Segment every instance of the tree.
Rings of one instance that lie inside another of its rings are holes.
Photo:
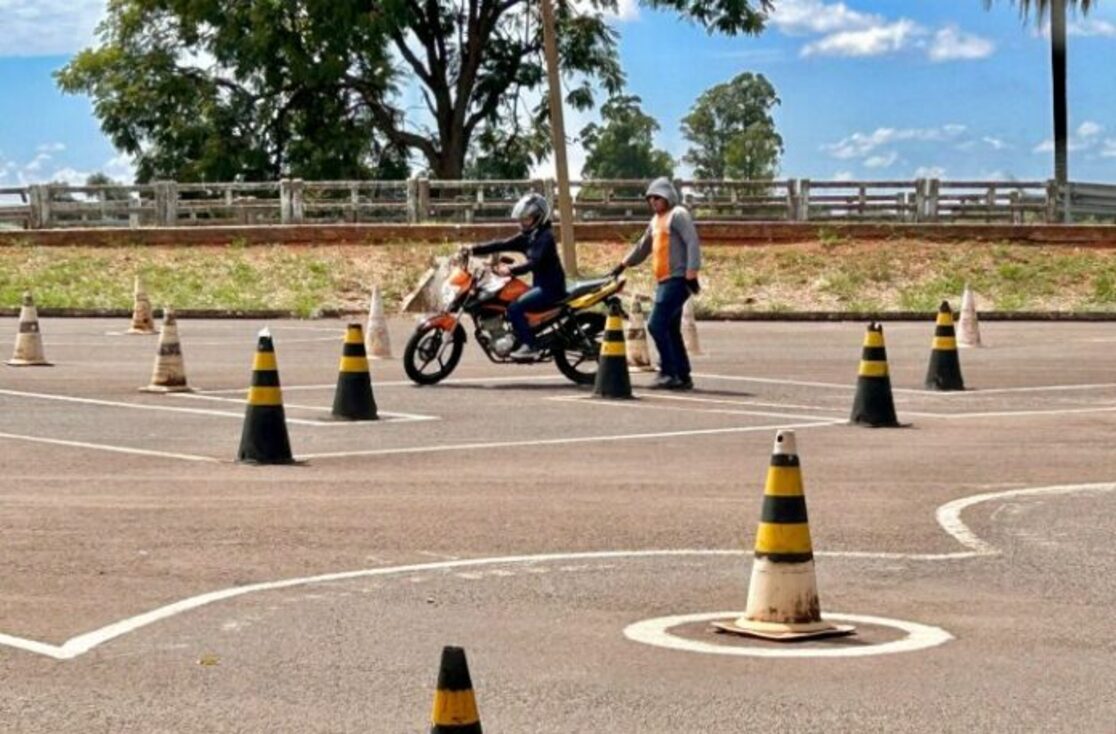
[[[1067,6],[1088,13],[1096,0],[1010,0],[1019,7],[1022,16],[1027,19],[1033,12],[1040,21],[1049,14],[1051,25],[1051,62],[1053,95],[1052,100],[1054,139],[1054,168],[1055,180],[1061,185],[1068,183],[1068,140],[1069,134],[1067,79]],[[990,7],[994,0],[984,0],[985,8]]]
[[[701,95],[690,112],[682,121],[682,133],[693,144],[682,159],[693,166],[695,177],[705,179],[769,180],[775,177],[784,142],[776,130],[771,111],[780,101],[773,86],[762,74],[743,73],[726,83],[712,87]]]
[[[326,2],[311,0],[224,2],[220,0],[117,0],[109,4],[107,17],[99,28],[100,46],[80,52],[56,77],[64,92],[91,94],[101,126],[117,148],[135,156],[138,182],[164,177],[187,181],[224,180],[271,180],[286,175],[308,178],[363,178],[372,174],[391,150],[397,159],[399,147],[376,137],[372,117],[352,95],[348,77],[358,75],[365,89],[389,90],[392,70],[385,42],[370,14],[371,0]]]
[[[90,93],[103,127],[119,148],[136,154],[140,179],[180,170],[197,177],[274,177],[279,170],[308,177],[337,176],[346,168],[365,173],[372,141],[424,158],[432,177],[460,178],[473,140],[488,131],[489,137],[528,135],[546,116],[541,32],[537,0],[283,0],[115,0],[109,4],[99,47],[81,52],[58,76],[64,91]],[[624,81],[616,50],[617,38],[604,13],[618,10],[618,0],[561,0],[557,8],[561,61],[569,87],[565,102],[580,110],[592,106],[594,87],[616,94]],[[771,0],[643,0],[644,6],[672,10],[713,32],[759,34]],[[405,90],[417,91],[423,100],[419,110],[404,107]],[[507,115],[508,98],[542,99]],[[535,159],[546,151],[530,150]]]
[[[581,139],[587,155],[582,171],[582,177],[605,179],[645,179],[673,175],[674,162],[669,154],[654,147],[653,135],[660,127],[653,118],[643,113],[640,107],[641,98],[631,95],[620,95],[609,99],[601,108],[602,125],[591,123],[581,131]]]

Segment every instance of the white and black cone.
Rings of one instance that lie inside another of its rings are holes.
[[[182,352],[178,334],[175,315],[172,309],[165,307],[162,328],[150,385],[139,389],[143,392],[160,393],[192,392],[187,382]]]
[[[5,363],[10,366],[51,366],[45,357],[36,308],[31,292],[25,292],[23,296],[17,335],[12,358]]]
[[[365,332],[365,345],[367,356],[374,359],[391,359],[392,355],[389,332],[383,304],[382,296],[379,286],[374,286],[372,293],[369,315]]]
[[[958,323],[957,343],[958,347],[973,348],[983,347],[980,331],[978,315],[974,295],[970,287],[966,284],[963,292],[960,316]]]
[[[149,335],[157,333],[154,323],[153,310],[141,276],[137,275],[134,282],[134,300],[132,322],[127,334]]]

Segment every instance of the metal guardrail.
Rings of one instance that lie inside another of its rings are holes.
[[[553,180],[451,181],[417,178],[404,181],[306,181],[294,179],[257,183],[191,183],[159,182],[137,185],[73,186],[53,184],[0,188],[0,227],[36,229],[79,227],[169,227],[341,223],[485,223],[505,220],[515,199],[532,190],[555,200],[557,186]],[[677,186],[685,202],[700,219],[722,221],[811,221],[1005,223],[1056,222],[1062,219],[1067,200],[1050,181],[951,181],[935,179],[856,181],[791,179],[760,181],[677,180]],[[643,198],[645,180],[585,180],[572,182],[577,221],[645,221],[649,213]],[[1116,219],[1116,185],[1075,183],[1068,186],[1069,210],[1076,216]]]

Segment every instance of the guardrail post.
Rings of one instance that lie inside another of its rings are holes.
[[[789,179],[786,188],[786,217],[787,221],[794,221],[797,217],[797,208],[796,191],[798,184],[797,179]],[[732,196],[732,203],[736,204],[738,200],[735,188],[731,188]]]
[[[305,182],[301,179],[294,179],[290,184],[290,197],[289,214],[291,222],[295,224],[301,224],[304,220],[304,204]]]
[[[1024,224],[1024,219],[1023,211],[1021,207],[1021,191],[1011,191],[1008,196],[1009,200],[1009,206],[1012,224]]]
[[[927,210],[927,221],[935,222],[938,221],[940,212],[939,208],[940,196],[940,180],[936,178],[927,181],[927,194],[926,198]]]
[[[797,193],[797,202],[796,221],[805,222],[810,220],[811,180],[807,178],[798,180]]]
[[[428,221],[430,214],[431,200],[430,181],[426,178],[420,178],[417,182],[417,216],[416,223],[423,223]]]
[[[284,178],[279,180],[280,222],[283,225],[289,225],[292,220],[292,199],[291,180]]]
[[[418,187],[418,180],[415,176],[406,180],[406,202],[407,224],[417,224],[419,220]]]
[[[42,229],[49,228],[51,216],[50,205],[50,185],[35,184],[28,187],[30,211],[30,219],[29,224],[31,229]]]
[[[158,181],[153,184],[155,199],[155,226],[174,227],[177,223],[177,183],[169,181]]]
[[[1046,223],[1056,223],[1058,219],[1058,186],[1055,180],[1051,179],[1046,181],[1045,193],[1046,197],[1045,204],[1045,219]]]

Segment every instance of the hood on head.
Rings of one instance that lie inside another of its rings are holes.
[[[645,194],[645,198],[652,196],[658,196],[667,200],[671,206],[678,206],[680,198],[678,193],[670,179],[666,177],[661,177],[651,182]]]

